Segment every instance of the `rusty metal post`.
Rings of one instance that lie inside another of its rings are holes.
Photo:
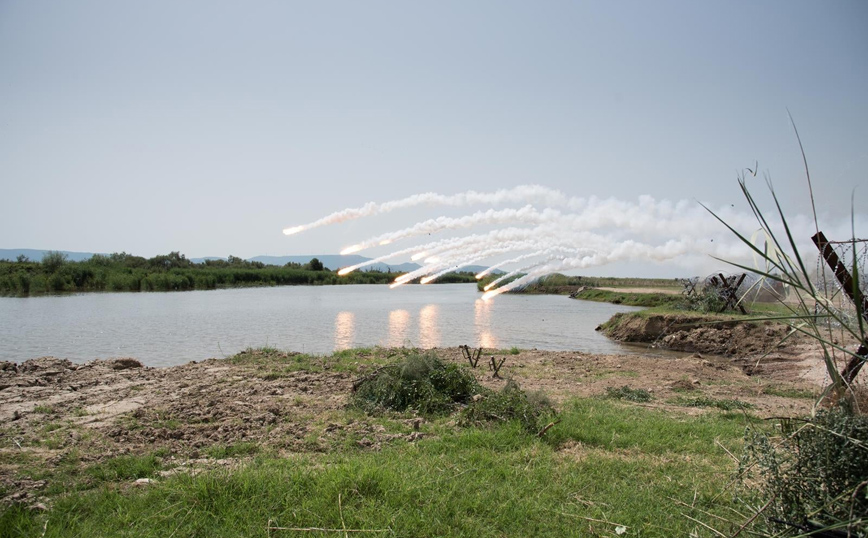
[[[861,313],[864,320],[868,323],[868,299],[862,291],[854,282],[852,277],[838,257],[830,243],[822,232],[818,232],[811,239],[817,247],[840,283],[844,291],[857,306],[861,306]],[[868,358],[868,338],[861,343],[859,348],[841,373],[841,377],[849,384],[853,381]]]

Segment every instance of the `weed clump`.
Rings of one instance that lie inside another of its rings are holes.
[[[606,387],[606,397],[613,399],[625,400],[633,402],[642,403],[651,401],[653,398],[649,391],[642,389],[633,389],[625,385],[619,388]]]
[[[746,483],[750,477],[748,470],[757,470],[761,485],[760,494],[769,504],[764,520],[773,530],[793,532],[835,528],[844,536],[868,536],[868,416],[855,414],[839,408],[820,412],[812,419],[801,424],[785,424],[785,430],[794,430],[784,444],[772,439],[764,432],[749,431],[746,437],[745,450],[740,467],[740,474]]]
[[[694,312],[709,313],[718,313],[724,311],[727,305],[726,301],[722,298],[718,292],[711,288],[706,288],[697,293],[683,297],[680,302],[675,305],[675,308]]]
[[[458,365],[446,363],[432,353],[425,354],[412,354],[401,360],[382,367],[357,381],[349,405],[370,413],[375,413],[389,410],[401,412],[412,409],[424,415],[446,414],[454,410],[457,404],[467,404],[482,388],[471,373]]]
[[[508,422],[516,419],[525,431],[536,434],[544,426],[543,422],[553,417],[555,412],[551,402],[542,392],[527,393],[519,388],[518,383],[510,379],[500,391],[493,391],[485,388],[478,398],[462,411],[460,421],[461,425],[478,425],[486,423]]]
[[[706,408],[711,407],[726,411],[730,411],[738,409],[753,409],[755,405],[735,399],[716,399],[702,396],[696,397],[678,397],[672,403],[685,407],[689,407]]]

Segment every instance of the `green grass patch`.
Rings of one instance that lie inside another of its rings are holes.
[[[91,491],[70,493],[54,499],[51,511],[42,514],[11,507],[2,514],[2,536],[88,536],[310,536],[318,533],[266,529],[271,527],[383,530],[385,536],[524,536],[547,537],[578,536],[614,536],[617,526],[626,526],[626,536],[665,537],[707,533],[687,516],[699,518],[730,535],[738,525],[714,520],[713,515],[732,519],[730,510],[739,508],[725,491],[732,478],[733,465],[720,445],[738,451],[743,439],[745,419],[721,415],[693,417],[630,406],[611,400],[592,399],[569,402],[559,417],[563,419],[541,439],[527,435],[519,422],[510,421],[493,428],[448,428],[448,419],[438,419],[437,437],[390,445],[378,452],[353,450],[279,458],[264,455],[239,468],[173,476],[140,488],[119,488],[107,483]],[[103,466],[107,476],[145,477],[158,468],[158,462],[149,460],[137,465],[119,459]]]
[[[339,351],[332,354],[323,356],[284,351],[271,347],[249,348],[228,358],[234,364],[252,366],[257,368],[260,377],[265,380],[274,380],[287,377],[298,371],[320,372],[327,371],[338,371],[354,373],[358,372],[361,365],[376,365],[385,363],[389,355],[394,355],[396,351],[383,348],[357,348]],[[398,354],[406,354],[411,350],[401,350]]]
[[[650,392],[644,389],[633,389],[626,385],[618,388],[608,387],[606,389],[606,398],[625,400],[633,402],[642,403],[651,401],[653,398]]]
[[[86,469],[86,475],[100,482],[112,482],[152,477],[161,467],[160,458],[153,453],[142,456],[119,456],[94,465]]]
[[[541,392],[525,393],[514,380],[509,380],[501,390],[497,391],[482,389],[479,399],[469,404],[461,413],[460,423],[467,425],[478,425],[486,423],[517,421],[527,433],[538,433],[546,422],[554,417],[555,411],[551,401]]]
[[[684,397],[680,396],[670,401],[670,403],[684,407],[713,408],[717,408],[726,411],[730,411],[740,409],[753,409],[755,405],[735,399],[716,399],[705,396],[689,397]]]
[[[683,296],[674,294],[625,292],[587,288],[577,293],[574,298],[584,300],[643,307],[673,307],[683,302]]]
[[[55,410],[51,406],[47,405],[38,405],[34,408],[33,412],[43,414],[54,414]]]

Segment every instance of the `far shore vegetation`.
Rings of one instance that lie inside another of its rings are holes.
[[[357,271],[340,277],[335,270],[327,269],[316,257],[306,264],[290,263],[283,266],[268,265],[231,256],[226,260],[218,259],[196,264],[177,251],[147,259],[123,252],[107,255],[96,255],[84,261],[69,261],[62,252],[48,251],[41,261],[31,261],[21,255],[16,261],[0,260],[0,295],[21,296],[71,292],[114,291],[178,291],[244,287],[298,285],[379,284],[387,284],[403,273],[382,271],[374,269]],[[451,273],[439,278],[436,283],[470,283],[476,281],[472,273]]]

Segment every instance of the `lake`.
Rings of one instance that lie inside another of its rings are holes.
[[[473,284],[440,284],[436,285],[406,285],[392,290],[384,285],[299,286],[160,293],[100,293],[20,298],[0,298],[0,359],[18,362],[31,358],[49,355],[82,362],[97,358],[134,357],[149,366],[169,366],[212,357],[227,357],[248,347],[272,346],[285,350],[322,354],[352,347],[384,346],[433,347],[466,345],[490,348],[534,348],[548,350],[576,350],[597,353],[629,353],[637,350],[612,342],[593,329],[617,312],[633,311],[637,308],[576,300],[554,295],[502,295],[485,303]]]

